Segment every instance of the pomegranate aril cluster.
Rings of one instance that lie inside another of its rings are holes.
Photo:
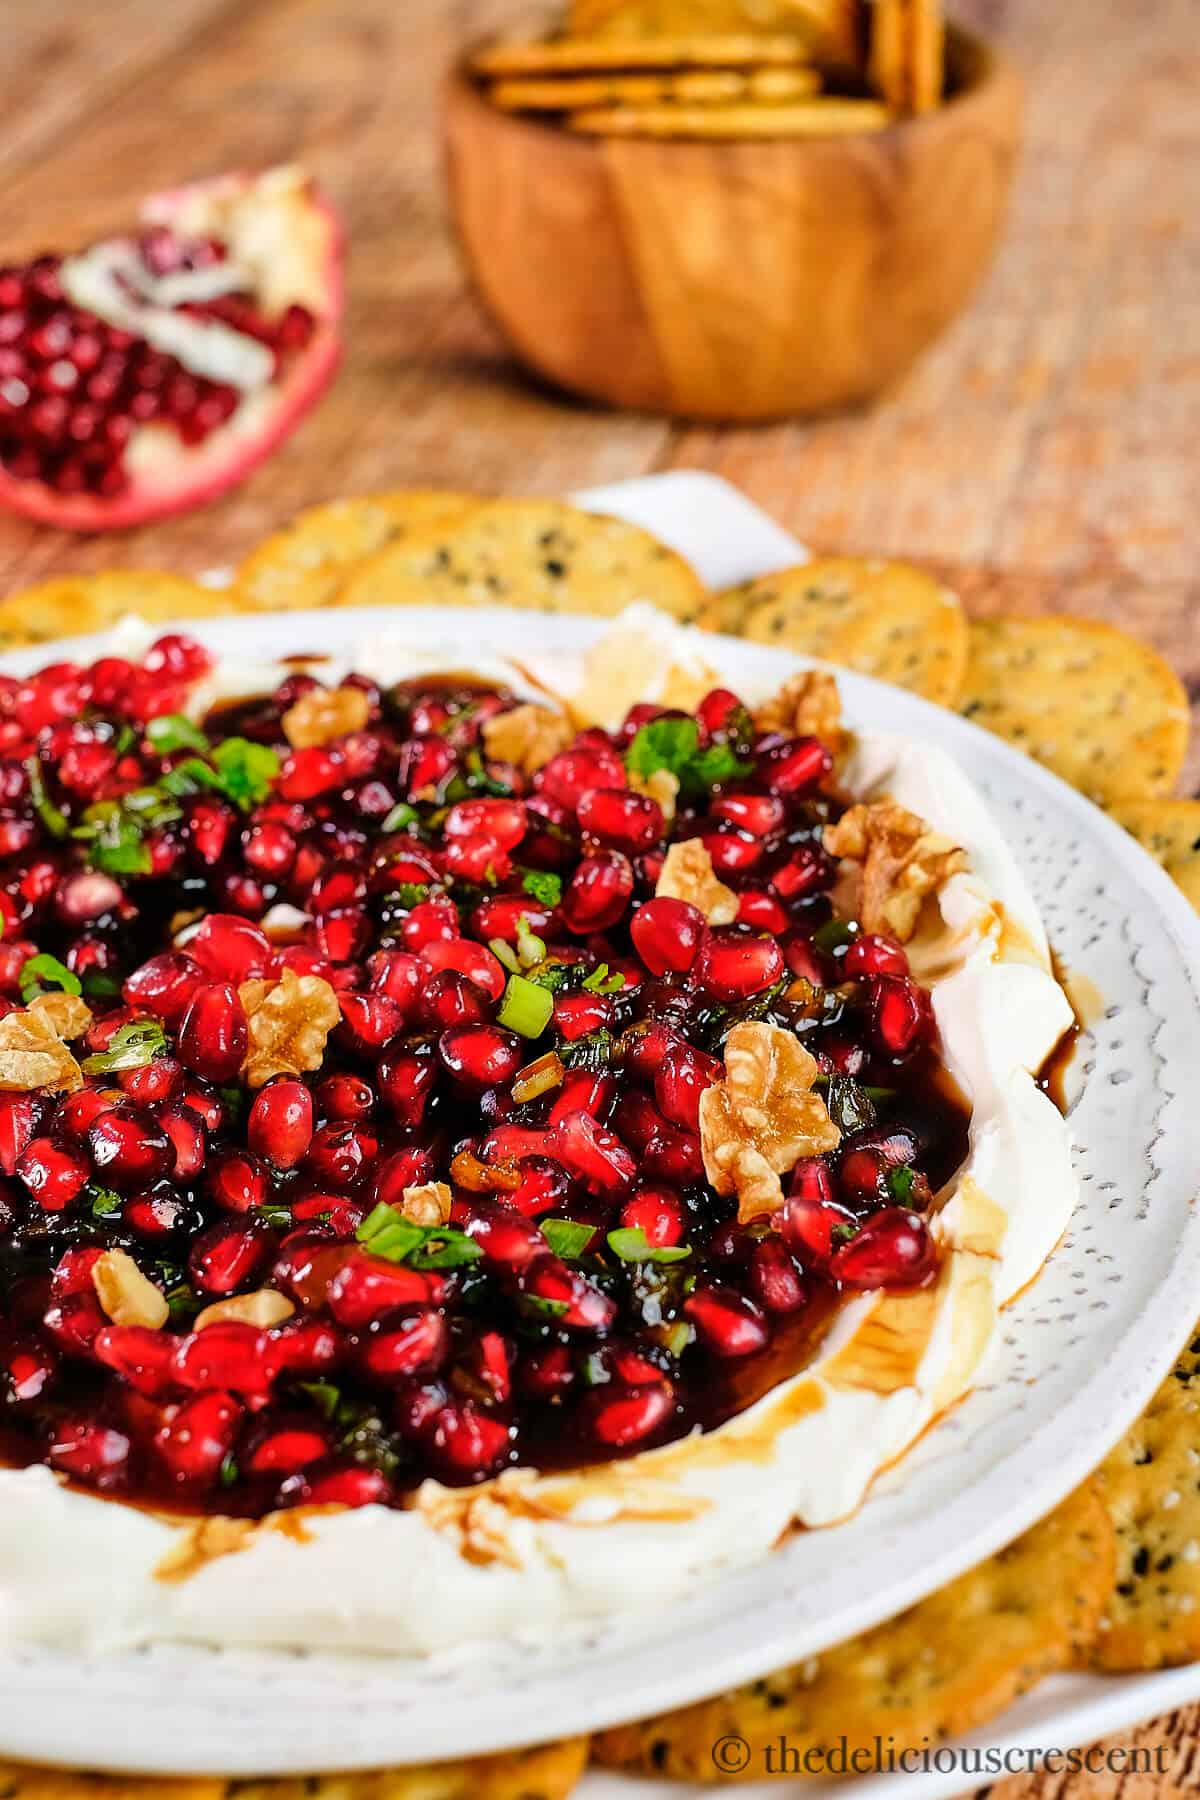
[[[58,664],[0,687],[0,1010],[25,1005],[39,989],[80,994],[91,1010],[77,1092],[0,1094],[0,1230],[7,1277],[0,1340],[5,1454],[108,1492],[173,1506],[256,1515],[286,1504],[396,1504],[424,1478],[469,1485],[519,1462],[548,1468],[632,1453],[721,1422],[800,1365],[841,1290],[926,1283],[937,1269],[927,1210],[965,1150],[965,1117],[940,1076],[931,1009],[899,946],[835,916],[822,828],[841,812],[827,750],[815,740],[757,736],[737,696],[718,690],[690,717],[640,705],[619,731],[586,730],[531,777],[488,758],[484,726],[515,698],[448,679],[381,689],[358,675],[367,724],[322,744],[291,747],[283,717],[319,684],[319,663],[263,697],[189,719],[189,694],[211,669],[201,645],[171,634],[135,663]],[[841,1148],[786,1175],[782,1213],[747,1228],[706,1180],[698,1123],[703,1094],[722,1078],[725,1036],[747,1019],[794,1030],[813,1054]],[[248,1086],[248,992],[314,976],[337,994],[339,1016],[320,1061]],[[729,925],[656,889],[670,843],[699,839],[738,906]],[[659,767],[679,781],[673,820],[639,785]],[[114,1252],[133,1297],[122,1314],[102,1274]],[[48,268],[39,307],[56,307]]]

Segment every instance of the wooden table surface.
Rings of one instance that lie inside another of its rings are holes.
[[[1004,40],[1025,67],[1029,90],[1027,146],[1006,246],[975,306],[901,388],[870,412],[826,422],[719,431],[596,412],[524,383],[467,292],[444,224],[436,117],[438,77],[464,39],[542,10],[511,0],[112,0],[101,9],[66,0],[7,3],[0,79],[0,239],[9,255],[68,245],[128,222],[138,192],[223,168],[301,158],[321,174],[345,214],[351,243],[347,363],[335,389],[287,448],[237,492],[199,514],[113,539],[75,539],[0,519],[0,593],[52,573],[113,563],[195,570],[232,561],[300,506],[337,494],[415,483],[546,493],[680,466],[721,472],[813,546],[936,559],[976,610],[1062,610],[1101,616],[1141,632],[1174,660],[1200,703],[1195,433],[1200,411],[1200,61],[1195,0],[958,0],[962,19]],[[1200,1708],[1149,1725],[1137,1739],[1176,1751],[1168,1778],[1034,1777],[993,1787],[994,1800],[1178,1796],[1200,1788]],[[1200,732],[1184,785],[1200,787]]]

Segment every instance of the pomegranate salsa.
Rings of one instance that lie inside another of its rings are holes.
[[[803,1364],[843,1292],[933,1280],[938,1254],[925,1215],[966,1152],[967,1111],[940,1066],[929,996],[911,977],[902,944],[839,911],[825,829],[848,814],[827,743],[763,727],[732,692],[711,691],[692,715],[637,705],[619,730],[571,730],[560,713],[455,677],[382,689],[360,674],[333,688],[296,671],[272,693],[190,718],[188,696],[212,665],[199,643],[169,634],[136,666],[115,657],[0,680],[0,1338],[4,1457],[130,1500],[253,1516],[293,1503],[398,1504],[425,1478],[472,1484],[511,1465],[564,1466],[611,1458],[715,1426]],[[748,1116],[776,1136],[747,1151],[731,1100],[761,1051],[774,1072]],[[777,1151],[801,1114],[813,1154]]]

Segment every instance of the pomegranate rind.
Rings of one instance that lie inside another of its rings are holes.
[[[232,417],[195,448],[183,447],[165,427],[146,425],[133,435],[127,454],[132,477],[129,489],[111,499],[81,494],[61,495],[40,481],[15,479],[0,469],[0,507],[67,531],[125,530],[204,505],[238,484],[292,433],[332,381],[341,357],[340,321],[344,307],[344,233],[337,213],[314,181],[293,169],[273,169],[262,173],[236,172],[152,196],[143,203],[142,218],[146,224],[173,225],[192,235],[218,235],[233,209],[261,196],[264,209],[274,208],[273,223],[263,234],[287,266],[263,295],[268,304],[284,297],[279,291],[286,272],[287,298],[308,306],[317,322],[310,343],[292,359],[281,382],[247,398]]]

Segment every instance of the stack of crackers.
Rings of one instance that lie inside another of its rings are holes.
[[[931,111],[941,103],[945,87],[945,33],[940,0],[573,0],[562,33],[543,40],[499,43],[474,54],[470,65],[490,101],[501,110],[551,117],[575,132],[606,136],[715,140],[814,137],[880,130],[899,117]]]
[[[491,500],[445,491],[403,491],[314,507],[249,553],[231,590],[214,591],[172,574],[129,570],[49,582],[0,602],[0,649],[98,630],[131,611],[155,621],[219,613],[370,605],[513,606],[614,616],[637,597],[684,621],[832,661],[908,689],[1001,735],[1075,785],[1137,835],[1200,910],[1200,800],[1172,798],[1189,737],[1186,695],[1174,672],[1145,644],[1109,626],[1068,617],[968,619],[956,597],[928,572],[893,561],[825,557],[712,595],[681,557],[641,528],[546,499]],[[591,1759],[633,1772],[712,1782],[714,1743],[732,1734],[745,1740],[753,1773],[782,1735],[797,1753],[844,1739],[868,1757],[977,1730],[1052,1671],[1088,1667],[1114,1673],[1200,1660],[1200,1324],[1149,1407],[1092,1478],[1023,1538],[900,1616],[821,1655],[694,1707],[540,1750],[421,1768],[291,1781],[160,1780],[75,1775],[0,1764],[9,1800],[210,1800],[334,1800],[566,1800]]]

